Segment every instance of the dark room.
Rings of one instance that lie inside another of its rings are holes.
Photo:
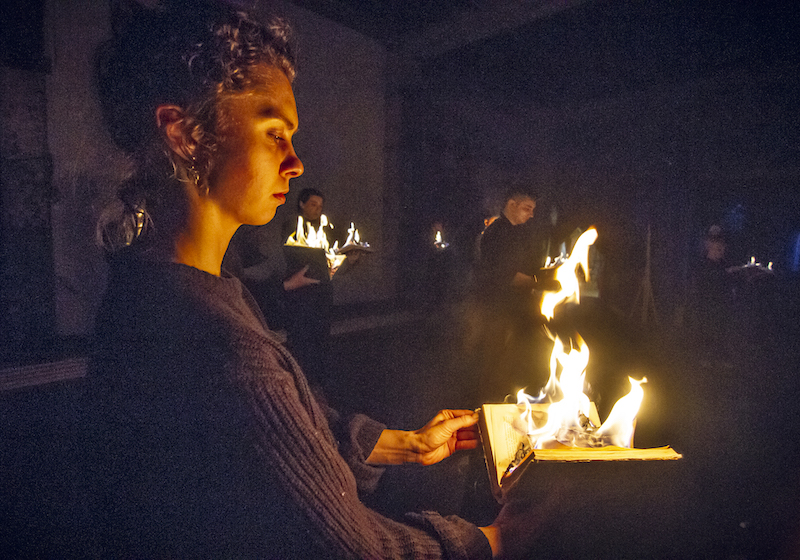
[[[794,0],[73,0],[6,0],[0,10],[0,555],[7,558],[538,558],[800,560],[800,262],[800,14]]]

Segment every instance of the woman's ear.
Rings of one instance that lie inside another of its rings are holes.
[[[185,113],[180,107],[172,105],[163,105],[156,108],[156,115],[157,125],[170,149],[179,156],[188,162],[193,160],[197,144],[192,137],[191,131],[187,130],[187,119]]]

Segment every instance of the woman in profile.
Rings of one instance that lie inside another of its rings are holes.
[[[266,325],[256,304],[238,280],[220,269],[230,239],[241,224],[261,225],[270,221],[303,166],[291,143],[299,122],[291,85],[295,71],[286,25],[276,21],[266,24],[213,5],[194,6],[190,16],[170,9],[133,11],[120,25],[99,58],[98,85],[107,126],[116,144],[128,153],[136,169],[119,191],[118,201],[101,220],[97,234],[109,252],[110,280],[98,318],[89,380],[95,406],[98,554],[105,557],[378,558],[488,558],[500,552],[503,522],[482,529],[459,518],[430,513],[409,514],[403,523],[385,518],[361,504],[358,494],[374,488],[384,465],[408,462],[434,464],[460,449],[475,447],[475,414],[465,410],[444,410],[422,429],[412,432],[393,430],[363,416],[340,418],[315,400],[297,363]]]

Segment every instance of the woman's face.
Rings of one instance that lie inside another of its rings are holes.
[[[302,174],[304,169],[292,145],[292,137],[299,125],[294,95],[289,80],[281,70],[272,66],[260,65],[253,72],[255,87],[245,92],[232,95],[220,102],[221,123],[218,129],[218,145],[209,179],[209,196],[218,205],[222,220],[231,220],[236,224],[263,225],[273,218],[278,207],[285,202],[285,196],[289,189],[289,180]]]

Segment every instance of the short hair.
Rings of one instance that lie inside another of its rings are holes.
[[[297,205],[297,209],[298,213],[302,212],[301,204],[305,204],[309,200],[311,196],[319,196],[324,202],[324,197],[323,193],[316,189],[308,187],[301,190],[298,197]]]
[[[524,187],[520,186],[515,186],[506,191],[504,199],[506,205],[509,201],[513,200],[518,202],[525,199],[529,199],[535,202],[538,198],[537,195],[530,190]]]
[[[99,47],[96,60],[97,90],[106,126],[115,144],[129,155],[134,167],[132,174],[121,186],[115,206],[108,208],[98,224],[98,242],[110,251],[144,240],[155,229],[160,236],[175,234],[184,203],[178,196],[176,169],[185,169],[188,164],[172,154],[160,136],[154,115],[158,105],[172,104],[182,108],[198,142],[194,171],[203,177],[208,177],[216,147],[216,132],[224,117],[219,110],[220,103],[227,96],[253,88],[253,69],[262,63],[279,68],[292,82],[296,69],[289,26],[279,18],[263,23],[218,1],[167,0],[162,8],[147,8],[133,2],[129,11],[116,14],[113,38]]]

